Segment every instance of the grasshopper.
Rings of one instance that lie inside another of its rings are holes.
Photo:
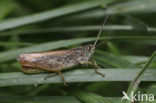
[[[109,16],[107,16],[104,21],[99,32],[95,41],[94,44],[89,44],[82,47],[82,46],[75,48],[69,49],[71,50],[61,50],[45,52],[33,53],[24,53],[19,55],[17,59],[21,64],[22,68],[22,71],[25,73],[30,73],[28,74],[36,73],[40,73],[44,71],[48,71],[53,72],[53,73],[46,76],[46,78],[49,77],[56,75],[58,73],[62,79],[65,86],[66,84],[66,82],[62,73],[60,72],[63,70],[68,69],[79,64],[83,64],[92,65],[94,68],[96,73],[97,73],[103,77],[105,75],[97,71],[97,68],[100,68],[97,64],[95,60],[94,61],[92,57],[95,49],[95,47],[96,45],[100,35],[108,17]]]

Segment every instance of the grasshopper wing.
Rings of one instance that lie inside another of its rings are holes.
[[[25,67],[36,68],[43,70],[51,71],[55,71],[56,72],[61,70],[67,68],[71,67],[75,65],[72,61],[73,61],[72,54],[69,50],[60,50],[58,51],[47,52],[35,53],[29,53],[21,54],[18,58],[18,59],[21,63],[23,68]],[[68,64],[67,62],[68,60]]]

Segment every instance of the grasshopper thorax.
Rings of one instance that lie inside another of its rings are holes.
[[[89,61],[93,54],[94,50],[94,46],[92,44],[89,44],[85,45],[85,46],[74,49],[75,53],[76,52],[76,57],[78,62],[82,64],[83,64]],[[75,50],[76,50],[76,51],[75,51]]]

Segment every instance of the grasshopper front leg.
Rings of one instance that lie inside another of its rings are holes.
[[[105,75],[98,71],[97,68],[100,69],[101,69],[101,67],[97,65],[97,64],[95,60],[90,61],[92,62],[86,62],[83,64],[87,64],[93,66],[94,69],[96,73],[102,76],[103,78]]]
[[[96,61],[94,59],[92,62],[96,73],[97,73],[103,77],[105,76],[105,75],[98,71],[97,68],[100,69],[101,69],[101,67],[97,65]]]

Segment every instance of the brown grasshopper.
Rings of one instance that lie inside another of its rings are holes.
[[[82,47],[82,46],[68,50],[61,50],[45,52],[35,53],[28,53],[20,54],[17,59],[21,64],[22,68],[22,70],[24,73],[28,73],[30,74],[35,73],[39,73],[45,71],[49,71],[53,72],[53,73],[49,75],[48,74],[46,78],[52,76],[56,75],[58,73],[61,77],[64,83],[65,86],[66,84],[66,82],[63,75],[62,75],[61,71],[65,69],[68,69],[79,64],[85,64],[92,65],[94,68],[96,73],[97,73],[103,77],[105,75],[97,71],[97,68],[100,68],[92,58],[95,48],[96,45],[100,35],[108,17],[109,16],[107,16],[104,21],[103,25],[102,25],[97,37],[93,45],[91,44],[86,45]]]

